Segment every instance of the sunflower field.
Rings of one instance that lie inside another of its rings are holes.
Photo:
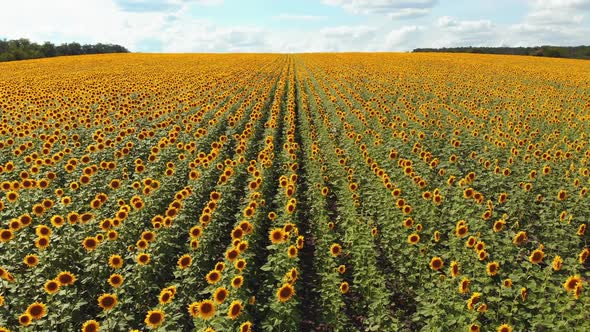
[[[472,331],[590,331],[590,62],[528,57],[447,54],[343,53],[339,54],[128,54],[67,57],[0,64],[0,331]]]

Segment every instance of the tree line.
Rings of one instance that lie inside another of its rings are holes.
[[[563,58],[586,59],[590,59],[590,46],[575,46],[571,47],[563,46],[549,46],[527,47],[470,47],[436,48],[418,48],[413,50],[413,52],[436,52],[459,53],[501,54],[508,55],[522,55],[533,56],[552,57]]]
[[[114,44],[105,44],[101,43],[93,44],[80,44],[76,42],[62,44],[57,46],[50,42],[45,42],[42,44],[32,42],[27,39],[22,38],[20,39],[12,40],[0,39],[0,62],[52,57],[70,55],[98,54],[109,53],[126,53],[130,52],[125,47]]]

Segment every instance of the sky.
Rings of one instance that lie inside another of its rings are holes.
[[[408,51],[420,47],[575,45],[590,45],[590,0],[162,0],[0,0],[0,39],[26,38],[36,42],[50,41],[57,44],[66,42],[93,43],[99,42],[120,44],[135,52],[199,52],[271,52],[290,53],[294,52],[393,51]]]

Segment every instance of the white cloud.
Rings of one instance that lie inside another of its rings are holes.
[[[427,15],[430,13],[431,9],[429,8],[402,8],[392,13],[388,14],[388,17],[392,19],[409,19]]]
[[[529,11],[522,21],[511,25],[507,28],[504,34],[503,41],[510,45],[530,46],[551,45],[580,45],[589,41],[590,30],[585,22],[586,15],[590,10],[590,0],[529,0],[530,7]]]
[[[438,2],[438,0],[322,0],[322,3],[329,5],[342,7],[344,9],[350,12],[358,14],[379,14],[388,16],[392,18],[401,18],[422,16],[430,13],[431,8],[435,6]]]
[[[354,39],[365,38],[370,37],[374,35],[377,29],[373,27],[361,25],[362,26],[340,26],[324,28],[320,30],[320,34],[327,37],[332,38],[350,38]]]
[[[115,0],[115,2],[121,10],[129,12],[164,12],[177,11],[189,4],[195,4],[209,6],[214,6],[223,4],[223,0]]]
[[[493,23],[489,20],[477,20],[473,21],[467,20],[458,20],[454,18],[447,16],[442,16],[437,21],[437,26],[440,28],[445,29],[459,33],[471,33],[489,31],[494,28]]]
[[[527,15],[526,21],[532,24],[539,25],[577,25],[583,22],[584,16],[578,13],[561,12],[550,9],[543,9],[539,10],[536,10]]]
[[[314,15],[294,14],[291,14],[284,13],[277,15],[273,16],[274,21],[275,20],[286,20],[313,21],[324,20],[328,17],[324,16]]]
[[[4,4],[0,16],[0,37],[12,39],[24,37],[37,42],[50,41],[57,43],[76,41],[83,43],[107,42],[121,44],[133,51],[194,52],[325,52],[348,51],[407,51],[419,47],[488,46],[534,46],[546,44],[577,45],[589,42],[590,30],[584,16],[590,9],[590,1],[577,0],[549,1],[530,0],[529,11],[522,21],[509,24],[498,24],[484,16],[476,19],[464,19],[448,16],[437,17],[428,24],[424,18],[404,25],[370,16],[359,20],[359,24],[345,24],[314,29],[308,22],[329,24],[332,17],[316,16],[312,10],[307,13],[283,13],[270,17],[276,23],[280,23],[280,27],[262,26],[254,21],[238,25],[222,24],[213,19],[193,18],[195,6],[220,5],[223,0],[80,0],[76,2],[69,0],[38,1],[34,0],[22,0]],[[408,0],[322,0],[352,12],[374,14],[396,18],[411,18],[425,15],[438,2],[433,0],[412,1]],[[130,11],[121,6],[122,2],[165,5],[161,11],[140,10]]]
[[[189,2],[180,0],[160,1],[177,4],[183,3],[179,9],[171,9],[158,12],[148,11],[127,12],[120,8],[120,4],[113,0],[86,0],[74,2],[67,0],[40,1],[32,0],[22,0],[3,5],[3,9],[0,13],[0,32],[3,37],[11,39],[22,38],[28,38],[35,42],[51,41],[55,43],[71,42],[90,43],[104,42],[120,44],[133,51],[146,50],[144,44],[161,46],[162,50],[175,51],[172,47],[167,46],[177,39],[177,35],[190,36],[194,30],[199,31],[203,29],[197,24],[183,26],[188,20],[185,12]],[[198,5],[206,5],[219,4],[219,0],[189,1]],[[203,46],[205,51],[210,48],[210,44],[198,44],[190,51],[198,51]],[[228,40],[232,34],[226,30],[219,32]],[[179,50],[188,51],[188,46],[183,46]]]
[[[419,43],[422,38],[422,33],[426,30],[425,27],[412,25],[413,26],[405,26],[401,28],[390,31],[385,38],[385,42],[386,50],[409,50],[415,48]]]
[[[579,10],[590,10],[590,0],[529,0],[535,8],[544,9],[563,9],[570,10],[568,9]]]

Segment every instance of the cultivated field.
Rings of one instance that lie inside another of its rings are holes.
[[[2,331],[120,331],[157,329],[172,331],[590,331],[590,192],[590,62],[524,57],[445,54],[370,54],[114,55],[67,57],[0,64],[0,326]]]

